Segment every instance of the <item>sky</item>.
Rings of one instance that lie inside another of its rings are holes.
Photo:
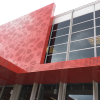
[[[57,15],[62,13],[76,8],[87,4],[98,0],[0,0],[0,25],[1,25],[10,21],[17,18],[27,14],[40,8],[52,3],[55,3],[56,5],[55,14],[53,15]]]

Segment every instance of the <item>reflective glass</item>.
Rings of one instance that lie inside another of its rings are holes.
[[[100,10],[96,11],[95,10],[95,15],[96,19],[98,17],[100,17]]]
[[[51,38],[50,46],[53,45],[59,44],[63,43],[68,42],[68,35],[60,37],[59,37],[52,39]]]
[[[96,35],[100,35],[100,27],[97,27],[96,30]]]
[[[73,19],[73,24],[79,23],[87,20],[93,19],[93,13],[91,13],[77,17]]]
[[[97,50],[97,56],[100,56],[100,47],[98,47]]]
[[[94,49],[88,49],[79,51],[70,52],[69,59],[70,60],[80,59],[87,58],[94,57]]]
[[[53,30],[54,30],[65,27],[70,26],[70,20],[69,20],[62,22],[54,25]]]
[[[98,100],[100,100],[100,83],[98,83],[98,98],[99,96]]]
[[[77,84],[67,84],[66,93],[66,100],[93,100],[93,90],[92,86],[93,88],[92,83],[79,83]]]
[[[0,100],[10,100],[11,92],[13,90],[13,86],[6,86],[4,89],[3,93]]]
[[[73,33],[71,36],[71,41],[73,41],[85,38],[92,37],[94,36],[94,29],[89,29],[91,30],[80,31],[82,32]]]
[[[63,45],[59,45],[50,47],[49,48],[48,54],[53,54],[57,53],[66,52],[67,50],[67,44],[61,44]]]
[[[70,51],[73,50],[81,49],[86,48],[93,47],[94,45],[94,38],[88,38],[90,39],[80,40],[82,41],[71,42],[70,49]]]
[[[72,28],[72,32],[74,32],[82,30],[93,27],[93,21],[94,20],[83,23],[78,24],[73,26]]]
[[[55,62],[66,61],[66,53],[62,53],[64,54],[60,54],[47,56],[47,59],[46,63],[51,63]]]
[[[69,28],[70,27],[66,28],[55,31],[52,32],[52,38],[55,37],[67,34],[69,34]]]
[[[30,100],[31,93],[33,85],[24,85],[23,84],[22,89],[20,93],[19,99],[17,100]]]
[[[100,18],[96,19],[96,26],[99,26],[100,24]]]
[[[38,100],[57,100],[58,95],[59,85],[57,84],[42,84],[41,86],[39,98]]]
[[[3,86],[0,86],[0,93],[1,93]]]
[[[96,37],[96,46],[100,46],[100,36],[98,37]]]

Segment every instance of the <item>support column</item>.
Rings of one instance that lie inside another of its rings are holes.
[[[22,86],[23,85],[19,85],[18,84],[14,85],[13,91],[9,100],[18,100]]]
[[[0,94],[0,100],[1,98],[2,94],[4,90],[5,86],[3,86],[1,91]]]
[[[93,100],[98,100],[98,83],[94,81],[93,82]]]
[[[60,82],[59,86],[58,99],[58,100],[62,100],[62,96],[63,88],[63,84],[64,83]]]
[[[36,93],[38,86],[38,85],[39,84],[35,83],[34,82],[31,94],[30,100],[35,100]]]

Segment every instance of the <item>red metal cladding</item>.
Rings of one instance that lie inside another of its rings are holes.
[[[65,61],[53,63],[43,64],[37,64],[30,72],[26,72],[18,67],[18,69],[16,65],[16,69],[19,70],[20,73],[17,73],[12,70],[8,69],[8,68],[4,62],[2,62],[2,65],[0,67],[0,78],[1,80],[0,85],[6,85],[19,84],[23,85],[32,84],[35,82],[39,84],[58,84],[59,82],[70,83],[91,83],[94,79],[96,82],[100,82],[100,57],[92,57],[94,58],[79,59],[77,60]],[[12,65],[10,62],[10,66]]]
[[[37,64],[43,64],[44,62],[45,55],[48,42],[50,33],[53,20],[53,15],[55,7],[55,4],[53,3],[40,9],[30,13],[17,19],[5,24],[0,26],[0,56],[4,58],[10,62],[11,62],[16,65],[28,72],[32,69],[31,68]],[[8,69],[11,69],[9,65]],[[17,70],[16,68],[15,70]]]
[[[55,84],[60,82],[69,83],[89,83],[93,82],[94,79],[96,82],[100,82],[100,72],[99,74],[100,70],[100,57],[92,57],[94,58],[79,59],[77,60],[65,61],[53,63],[43,64],[36,64],[38,65],[34,67],[34,69],[30,70],[32,71],[28,73],[18,74],[16,80],[17,78],[16,83],[19,84],[33,84],[31,83],[35,82],[39,84]]]

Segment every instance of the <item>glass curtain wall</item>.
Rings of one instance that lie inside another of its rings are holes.
[[[87,14],[74,18],[73,19],[72,30],[70,42],[70,49],[68,54],[69,56],[69,60],[81,59],[86,58],[94,57],[94,21],[93,12]],[[53,25],[51,33],[50,40],[48,46],[48,48],[46,56],[46,62],[44,63],[49,63],[62,61],[66,61],[67,52],[68,40],[69,36],[70,20],[69,20],[59,23]],[[99,38],[100,37],[97,37],[97,41]],[[100,49],[99,47],[98,49]]]
[[[93,100],[93,88],[92,83],[81,83],[77,84],[67,84],[66,93],[66,99],[64,100]]]
[[[20,95],[18,100],[30,100],[30,98],[32,90],[33,85],[23,85],[21,90]]]
[[[96,44],[97,56],[100,56],[100,10],[98,10],[95,12],[95,16],[96,26]]]
[[[13,91],[13,86],[5,86],[3,93],[0,100],[9,100],[11,95]]]
[[[51,33],[50,40],[48,46],[48,48],[46,58],[46,63],[49,63],[62,61],[66,61],[66,57],[67,53],[66,55],[67,49],[68,40],[69,32],[70,20],[68,20],[63,22],[62,22],[54,25]]]
[[[37,100],[57,100],[58,96],[59,84],[42,84],[40,90],[39,99]]]

